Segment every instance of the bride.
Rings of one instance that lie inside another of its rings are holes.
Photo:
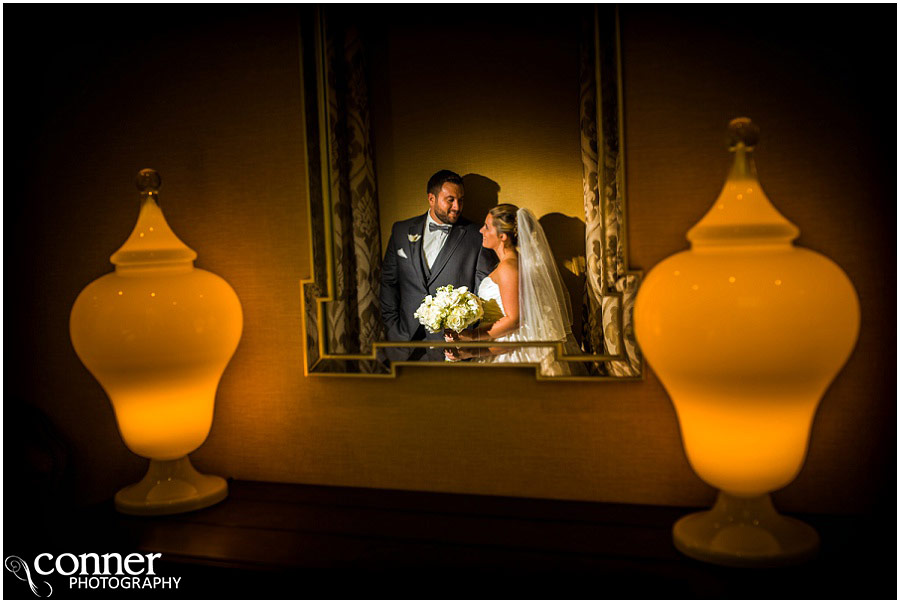
[[[564,342],[565,353],[569,355],[582,353],[572,333],[572,313],[570,300],[563,284],[543,230],[531,211],[511,204],[500,204],[490,210],[481,229],[484,247],[494,250],[500,260],[497,268],[480,283],[477,294],[482,299],[496,301],[505,315],[495,322],[466,329],[460,332],[445,331],[445,341],[493,341],[497,342],[548,341]],[[581,363],[556,361],[554,347],[499,347],[447,350],[446,355],[451,361],[475,356],[485,362],[538,363],[543,376],[581,375],[588,373]]]

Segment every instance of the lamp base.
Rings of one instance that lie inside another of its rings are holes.
[[[193,468],[187,455],[179,459],[166,461],[151,460],[147,473],[140,482],[126,487],[117,492],[114,500],[116,509],[121,513],[135,515],[160,515],[173,514],[196,510],[218,503],[226,497],[228,489],[226,481],[221,477],[201,474]]]
[[[815,530],[803,522],[781,515],[775,510],[769,494],[752,498],[742,498],[720,492],[712,510],[692,514],[679,519],[673,527],[673,540],[677,549],[688,556],[705,562],[738,567],[773,567],[796,564],[807,560],[814,556],[819,546],[819,538]]]

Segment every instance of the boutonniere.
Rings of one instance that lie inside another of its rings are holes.
[[[422,235],[418,234],[410,234],[409,233],[408,238],[411,243],[415,243],[416,242],[420,239]]]

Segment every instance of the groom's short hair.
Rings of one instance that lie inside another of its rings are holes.
[[[426,192],[433,195],[438,196],[445,182],[450,182],[463,187],[463,180],[457,173],[444,169],[435,173],[428,181]]]

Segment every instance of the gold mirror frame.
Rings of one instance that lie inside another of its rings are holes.
[[[643,272],[628,269],[621,62],[618,10],[613,6],[595,6],[593,10],[593,54],[587,44],[581,47],[582,88],[580,92],[582,157],[585,207],[585,275],[589,307],[600,309],[588,315],[592,341],[610,353],[566,355],[561,342],[490,342],[490,347],[551,347],[559,361],[588,363],[599,374],[587,376],[544,376],[538,364],[468,363],[464,366],[534,368],[537,380],[574,381],[639,381],[643,379],[643,362],[635,341],[632,321],[634,300]],[[325,306],[336,299],[331,187],[322,185],[331,182],[328,120],[326,114],[325,66],[326,56],[324,24],[320,8],[310,9],[301,21],[301,75],[306,138],[304,147],[307,172],[310,236],[311,278],[301,280],[302,337],[305,343],[304,376],[353,376],[395,378],[398,366],[460,366],[456,363],[425,361],[393,361],[387,367],[376,359],[379,348],[457,347],[486,347],[485,343],[397,342],[374,342],[370,353],[331,353],[327,348]]]

